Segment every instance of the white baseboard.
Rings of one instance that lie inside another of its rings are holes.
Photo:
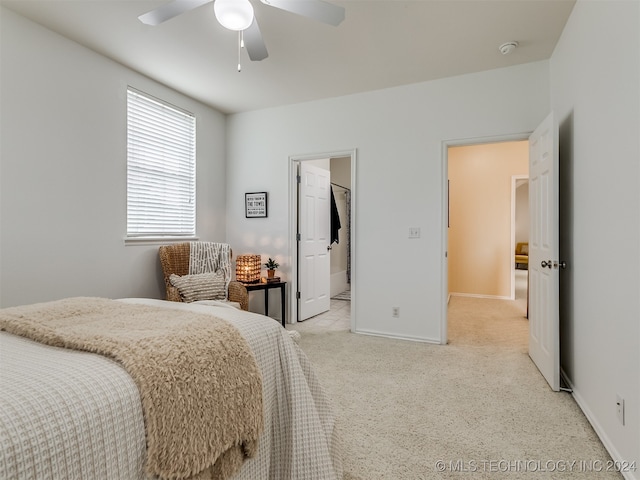
[[[613,461],[622,465],[625,462],[629,462],[629,459],[624,459],[615,447],[606,433],[589,408],[583,397],[580,394],[575,388],[565,371],[562,368],[560,373],[562,377],[571,390],[571,394],[579,407],[582,411],[607,451],[610,455]],[[640,465],[636,465],[637,469],[635,472],[627,471],[621,473],[625,480],[640,480],[640,477],[636,476],[640,473]]]
[[[487,295],[477,294],[461,293],[451,292],[448,297],[454,296],[474,298],[496,299],[505,300],[514,300],[509,296],[505,296]]]
[[[424,337],[402,336],[403,335],[389,334],[389,333],[371,330],[357,330],[352,333],[381,337],[393,339],[403,340],[440,345],[441,343],[439,339],[435,339]]]

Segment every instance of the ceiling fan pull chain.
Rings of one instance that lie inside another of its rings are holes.
[[[241,60],[240,62],[241,55],[241,51],[243,40],[243,31],[239,29],[238,34],[238,72],[241,72]]]

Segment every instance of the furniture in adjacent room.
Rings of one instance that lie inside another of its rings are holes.
[[[179,290],[171,281],[171,274],[186,278],[190,272],[191,246],[191,242],[183,242],[159,247],[159,256],[162,267],[166,290],[166,300],[178,302],[183,302],[184,299]],[[242,310],[248,310],[248,294],[247,290],[243,284],[239,282],[226,279],[228,283],[226,300],[230,302],[237,302]],[[230,276],[231,269],[230,269],[232,253],[230,248],[220,248],[216,250],[222,258],[215,259],[214,263],[217,265],[225,265],[228,267],[225,275]],[[201,300],[220,300],[217,298],[198,298]],[[216,244],[222,246],[222,245],[229,246],[224,244]]]
[[[283,327],[286,327],[285,310],[286,305],[285,298],[285,292],[286,282],[282,281],[278,282],[257,283],[251,284],[243,284],[247,291],[263,291],[265,310],[264,314],[268,317],[269,303],[269,289],[279,288],[281,293],[281,322]]]
[[[516,244],[515,255],[515,267],[517,268],[528,269],[528,242],[519,242]]]

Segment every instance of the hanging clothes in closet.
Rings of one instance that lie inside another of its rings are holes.
[[[335,243],[338,244],[339,242],[339,231],[341,227],[341,224],[332,186],[330,187],[331,199],[331,244]]]

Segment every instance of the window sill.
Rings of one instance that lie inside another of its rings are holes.
[[[160,245],[181,242],[197,241],[200,237],[192,236],[164,236],[162,237],[125,237],[124,240],[125,246]]]

